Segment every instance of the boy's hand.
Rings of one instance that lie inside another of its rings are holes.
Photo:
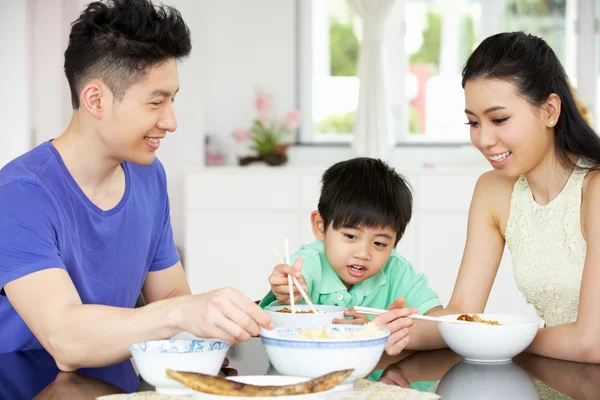
[[[412,319],[407,316],[418,313],[418,310],[412,307],[404,308],[404,298],[400,297],[389,306],[388,311],[375,317],[373,321],[375,324],[390,331],[390,335],[387,341],[385,349],[388,354],[393,356],[398,354],[406,347],[410,340],[409,332],[414,323]]]
[[[369,322],[367,315],[359,313],[354,309],[356,308],[352,308],[344,311],[344,316],[353,318],[352,320],[342,319],[333,319],[333,324],[350,324],[363,325]]]
[[[306,283],[301,274],[303,263],[303,259],[298,257],[291,266],[284,264],[280,264],[275,267],[272,273],[269,277],[269,282],[271,285],[271,290],[279,303],[284,304],[290,304],[290,299],[288,281],[288,275],[290,274],[296,277],[299,282],[306,293],[308,293]],[[295,303],[299,303],[303,298],[295,284],[293,286],[293,290]]]

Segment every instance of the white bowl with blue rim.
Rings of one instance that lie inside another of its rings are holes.
[[[168,394],[180,394],[193,393],[193,391],[176,381],[166,377],[166,368],[178,371],[195,372],[215,376],[219,373],[227,353],[230,347],[230,343],[225,341],[209,339],[170,339],[135,343],[129,347],[137,369],[144,381],[155,387],[157,392]]]
[[[333,324],[333,319],[345,319],[344,312],[348,309],[340,306],[318,305],[314,305],[317,313],[313,313],[309,305],[296,305],[295,307],[297,312],[295,314],[279,311],[283,309],[291,310],[291,305],[280,305],[276,306],[269,306],[265,308],[265,312],[270,316],[276,327],[283,326],[291,326],[326,325]]]
[[[306,326],[286,326],[276,328],[272,330],[261,329],[261,340],[264,346],[272,366],[282,375],[312,378],[336,371],[354,368],[353,373],[345,380],[346,384],[367,376],[374,370],[382,355],[390,332],[383,328],[377,328],[376,336],[363,338],[342,338],[332,339],[314,338],[308,339],[295,337],[301,329],[306,329]],[[362,325],[331,324],[321,327],[332,331],[348,334],[356,333],[364,329]]]

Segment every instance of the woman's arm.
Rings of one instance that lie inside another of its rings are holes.
[[[564,360],[592,363],[600,363],[600,341],[597,336],[600,331],[600,315],[598,308],[600,300],[600,171],[589,172],[590,176],[587,185],[584,189],[581,211],[582,230],[587,243],[587,251],[582,276],[577,319],[573,323],[541,329],[527,351],[536,354]]]
[[[469,211],[466,243],[457,279],[451,299],[446,308],[435,308],[425,314],[437,316],[452,314],[483,312],[493,285],[503,252],[505,242],[501,230],[501,222],[497,215],[508,215],[513,182],[498,175],[494,170],[481,176],[476,184]],[[433,322],[421,321],[415,321],[410,333],[411,339],[406,349],[419,350],[426,350],[446,347]]]

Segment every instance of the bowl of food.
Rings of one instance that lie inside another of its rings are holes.
[[[189,393],[189,389],[180,383],[167,377],[166,370],[170,369],[178,371],[195,372],[213,376],[218,375],[231,344],[225,341],[207,339],[187,340],[172,339],[155,341],[139,342],[131,345],[129,349],[137,369],[144,380],[155,387],[157,392],[168,394],[182,394]]]
[[[333,319],[345,319],[344,312],[347,308],[338,306],[314,305],[316,312],[315,314],[309,305],[295,305],[296,313],[292,314],[291,306],[287,305],[281,305],[279,306],[270,306],[265,308],[265,312],[270,316],[277,327],[282,326],[321,326],[333,324]]]
[[[504,314],[457,314],[439,317],[449,322],[440,321],[436,324],[440,334],[450,349],[470,362],[488,363],[507,362],[527,348],[536,336],[540,323],[536,317]],[[459,324],[450,323],[458,320],[464,322]]]
[[[316,326],[295,326],[277,327],[272,330],[261,330],[261,339],[271,364],[279,373],[283,375],[313,378],[336,371],[347,369],[353,369],[352,373],[346,380],[346,384],[371,374],[381,357],[390,332],[371,323],[363,325],[351,325],[347,324]]]

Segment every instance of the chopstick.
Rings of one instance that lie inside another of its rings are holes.
[[[295,309],[295,298],[294,300],[293,290],[292,277],[288,274],[287,279],[288,277],[288,286],[289,290],[290,302],[292,313],[293,314],[295,314],[296,310]],[[290,264],[289,249],[289,245],[288,240],[289,239],[285,238],[285,246],[286,260],[286,264],[288,265]]]
[[[428,321],[448,323],[463,324],[472,324],[472,322],[459,320],[450,320],[437,317],[430,316],[417,314],[409,315],[409,318],[420,320],[424,320]],[[379,309],[359,306],[353,307],[357,312],[365,314],[377,315],[382,314],[390,310]]]
[[[317,314],[318,312],[315,308],[312,302],[308,296],[295,276],[291,275],[288,274],[288,285],[289,283],[290,278],[291,278],[303,297],[307,303],[310,307],[314,314]],[[281,264],[285,264],[283,260],[273,245],[272,249],[275,255]],[[293,292],[290,292],[290,296],[292,297],[292,302],[293,300]],[[288,256],[288,266],[289,264],[289,254]]]

